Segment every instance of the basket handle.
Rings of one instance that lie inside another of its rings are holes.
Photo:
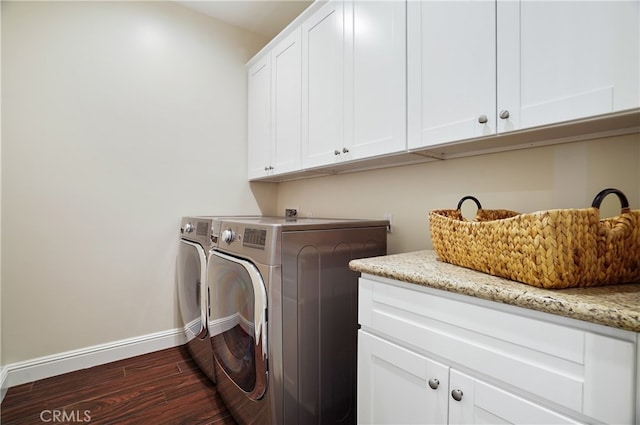
[[[602,201],[607,195],[612,194],[617,195],[620,201],[622,211],[629,211],[629,204],[628,200],[622,191],[614,188],[607,188],[598,193],[594,199],[592,203],[592,207],[599,209]]]
[[[467,195],[469,196],[464,196],[459,202],[457,206],[457,210],[461,210],[461,207],[465,200],[470,200],[474,201],[478,209],[482,209],[481,205],[478,199],[472,196],[471,196]]]

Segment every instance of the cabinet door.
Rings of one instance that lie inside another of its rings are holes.
[[[588,1],[584,2],[562,1],[498,0],[498,68],[498,111],[509,111],[509,119],[499,119],[498,132],[549,124],[633,108],[640,106],[640,65],[639,1]]]
[[[404,348],[360,330],[358,334],[358,389],[357,412],[358,424],[426,424],[447,424],[448,380],[449,368]]]
[[[301,31],[298,29],[276,46],[272,52],[272,113],[273,169],[274,175],[298,170],[300,166],[301,109],[301,92],[302,88],[301,75]]]
[[[489,384],[451,368],[450,378],[449,423],[454,424],[579,424],[576,421]]]
[[[249,69],[248,76],[248,175],[249,179],[262,177],[270,173],[271,159],[271,87],[270,56],[268,55]]]
[[[492,134],[496,131],[495,105],[496,91],[496,6],[494,0],[476,0],[454,1],[443,0],[439,1],[408,1],[407,25],[408,41],[408,105],[409,149]]]
[[[303,168],[329,164],[339,159],[344,145],[343,119],[344,115],[343,68],[344,61],[343,54],[343,1],[330,1],[302,24],[302,43],[303,47],[302,84],[303,88],[302,101],[302,162]]]
[[[359,159],[406,150],[406,1],[360,1],[344,2],[345,44],[345,139],[350,152],[346,154],[347,159]]]

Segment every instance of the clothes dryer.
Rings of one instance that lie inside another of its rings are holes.
[[[351,259],[385,255],[388,221],[268,217],[250,218],[213,219],[211,238],[213,245],[208,258],[207,280],[210,310],[208,320],[218,391],[236,420],[241,424],[350,424],[356,422],[357,302],[357,286],[358,274],[349,270],[348,264]]]

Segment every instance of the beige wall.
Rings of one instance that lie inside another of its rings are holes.
[[[2,2],[2,321],[2,362],[6,364],[178,327],[174,264],[181,216],[203,214],[271,213],[275,204],[274,185],[249,185],[246,178],[246,82],[245,63],[266,41],[170,2]]]
[[[388,253],[396,253],[431,248],[428,224],[428,211],[440,208],[455,208],[459,199],[464,195],[471,194],[479,198],[485,208],[503,208],[526,212],[556,208],[584,208],[590,206],[595,194],[606,187],[616,187],[625,192],[633,209],[640,209],[640,134],[478,156],[356,173],[281,183],[278,192],[278,212],[289,206],[298,206],[300,215],[376,218],[383,218],[386,212],[393,215],[393,232],[388,239]],[[615,195],[605,198],[602,208],[603,217],[618,214],[619,204]],[[462,208],[466,215],[471,215],[475,210],[472,203]]]

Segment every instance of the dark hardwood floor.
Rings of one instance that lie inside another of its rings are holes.
[[[79,423],[100,424],[200,424],[231,425],[236,424],[217,393],[215,387],[192,361],[185,347],[176,347],[24,384],[9,389],[0,407],[2,425]]]

